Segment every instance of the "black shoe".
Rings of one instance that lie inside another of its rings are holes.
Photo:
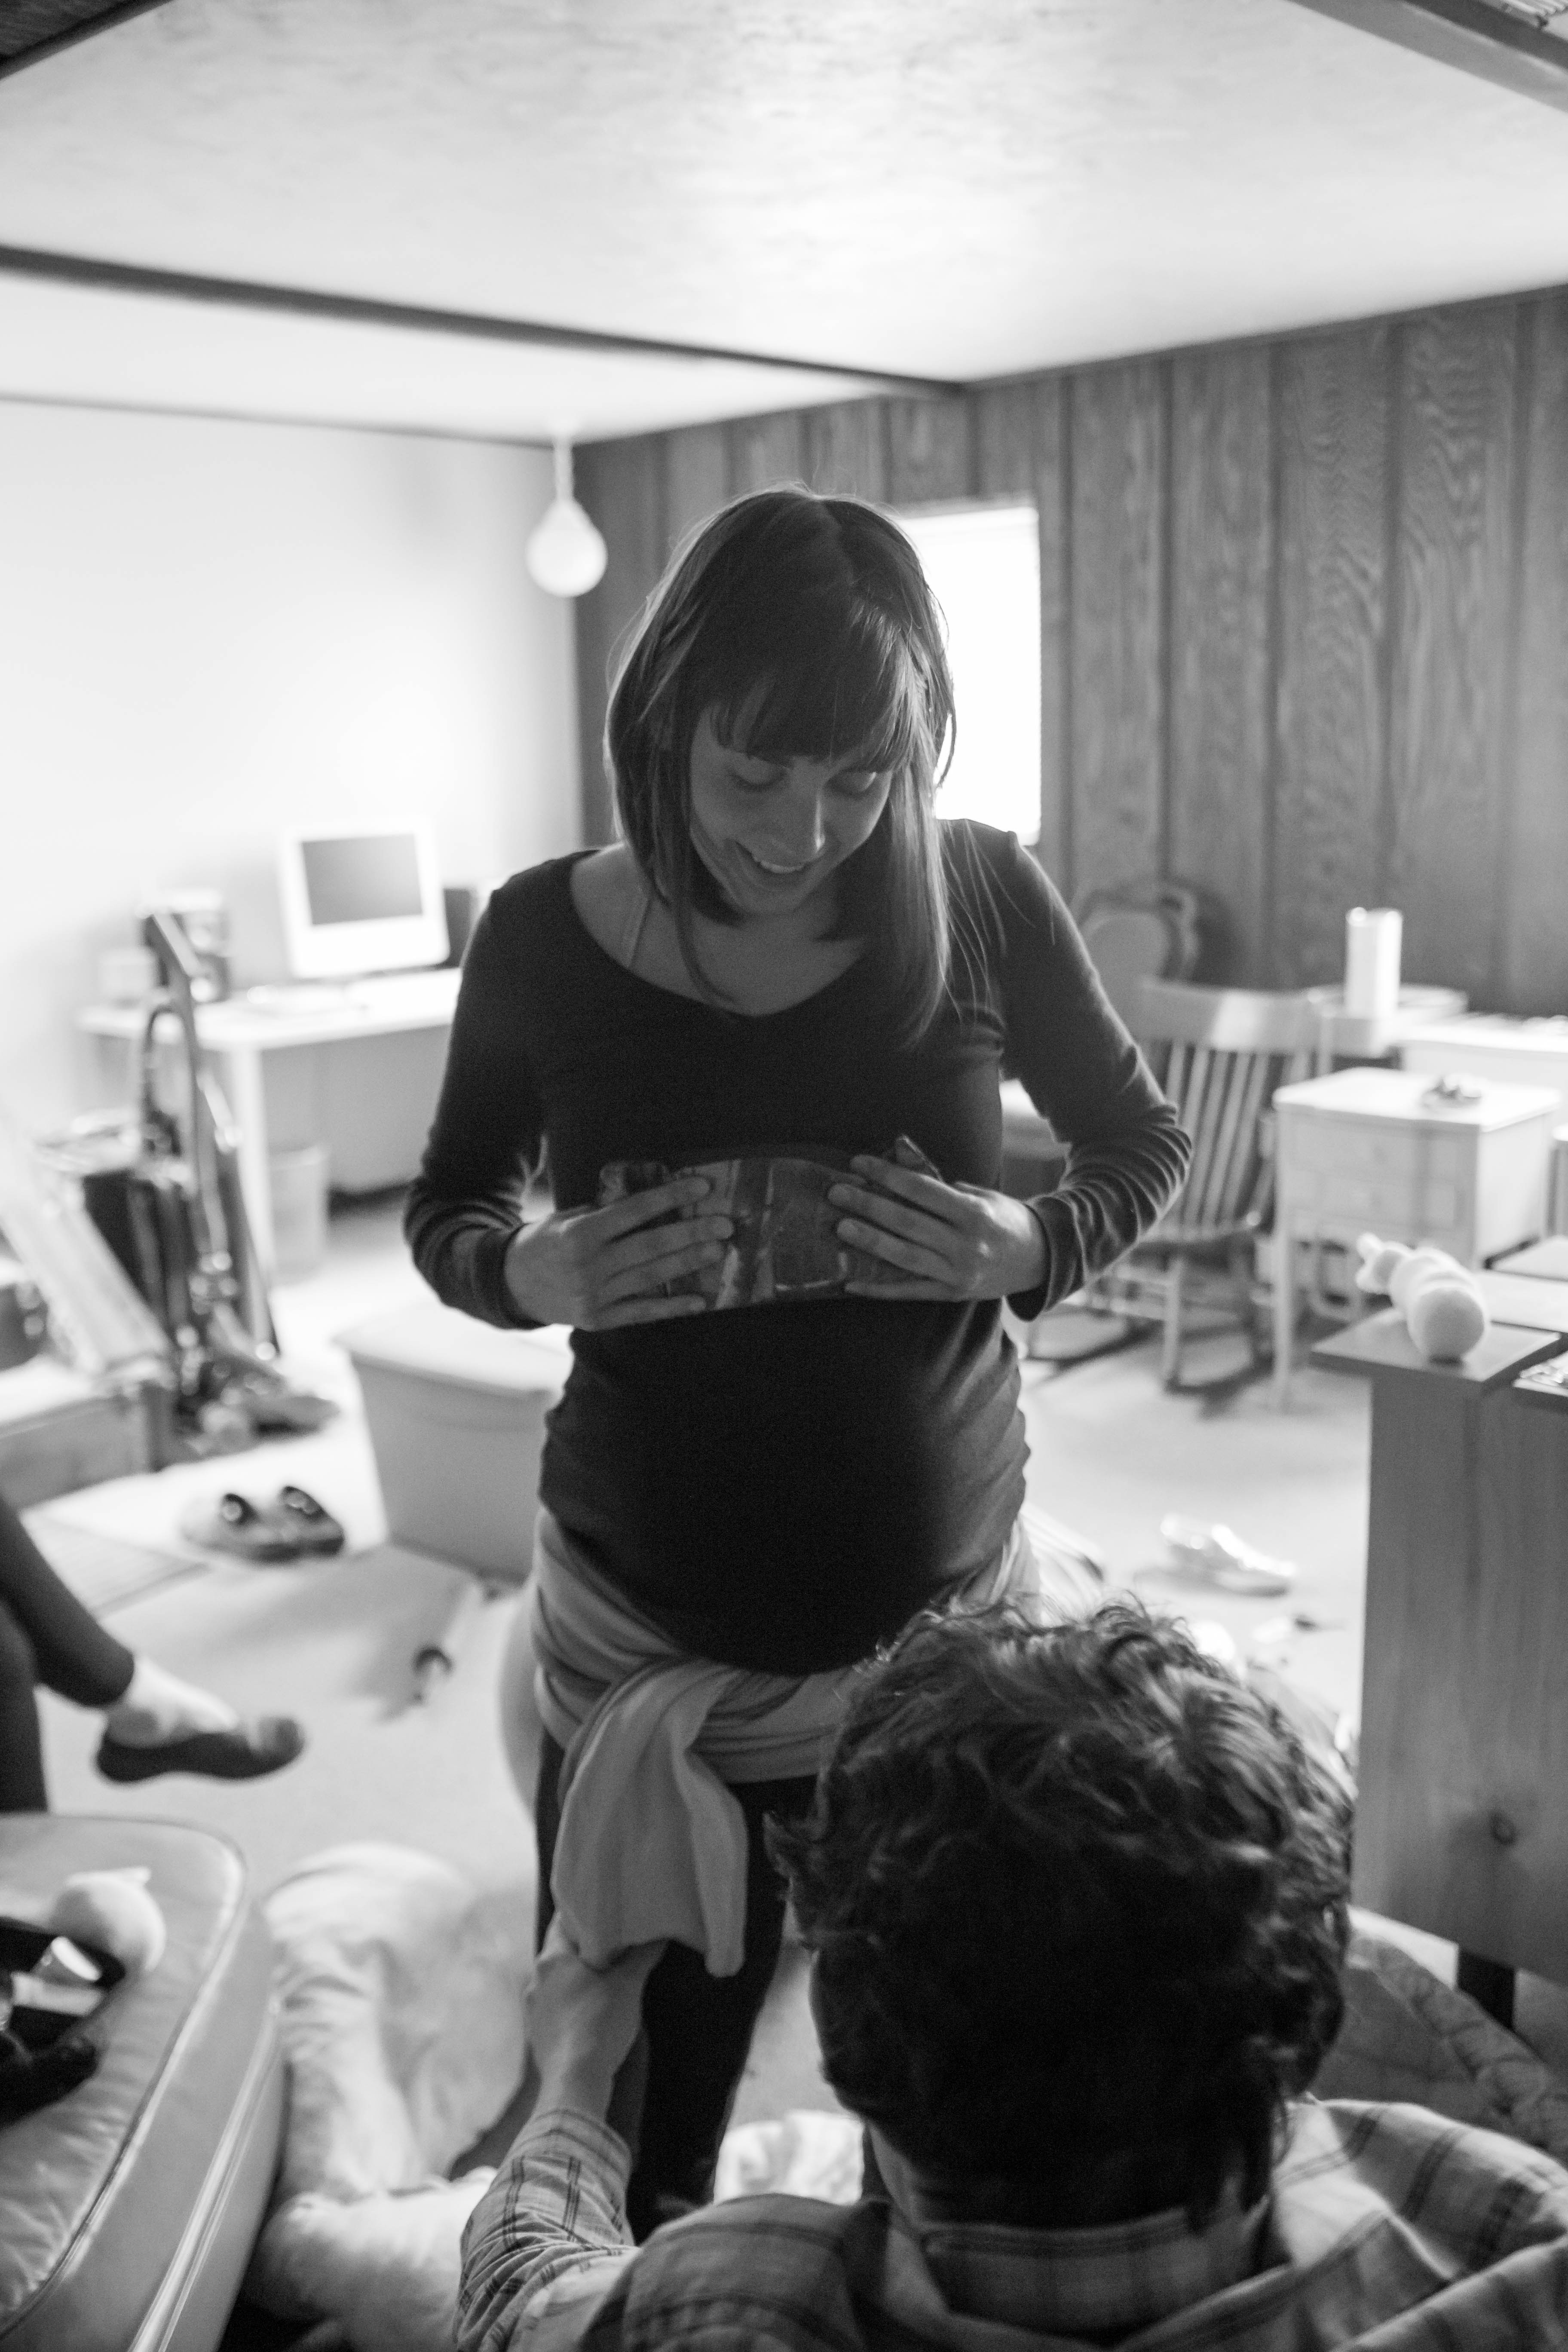
[[[216,1497],[199,1497],[188,1506],[180,1521],[180,1532],[186,1540],[206,1549],[221,1550],[258,1563],[297,1559],[302,1546],[293,1528],[281,1525],[270,1513],[265,1513],[242,1494],[228,1491]]]
[[[99,1771],[112,1782],[132,1783],[169,1772],[183,1772],[226,1780],[246,1780],[265,1776],[292,1762],[303,1749],[306,1737],[298,1723],[288,1717],[264,1717],[226,1729],[191,1734],[143,1747],[118,1740],[106,1731],[94,1759]]]
[[[346,1542],[344,1527],[314,1496],[297,1486],[284,1485],[273,1502],[259,1507],[261,1519],[287,1538],[297,1551],[323,1555],[340,1552]]]

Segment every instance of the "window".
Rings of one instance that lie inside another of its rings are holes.
[[[957,713],[956,751],[937,802],[940,815],[972,818],[1016,833],[1023,844],[1036,845],[1041,829],[1039,569],[1037,514],[1034,505],[992,504],[902,513],[897,518],[917,548],[928,579],[945,616]]]

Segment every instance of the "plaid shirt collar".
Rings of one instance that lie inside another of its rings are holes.
[[[865,2352],[868,2346],[1013,2347],[1129,2343],[1195,2352],[1266,2352],[1283,2344],[1400,2343],[1406,2352],[1452,2352],[1458,2344],[1568,2344],[1568,2174],[1534,2150],[1411,2105],[1298,2105],[1268,2200],[1246,2213],[1232,2200],[1195,2236],[1177,2210],[1098,2231],[1049,2231],[927,2215],[913,2221],[877,2197],[846,2207],[785,2195],[752,2197],[695,2213],[632,2249],[622,2203],[630,2152],[601,2121],[563,2109],[534,2120],[521,2136],[468,2225],[458,2339],[463,2352],[597,2352],[705,2336],[720,2305],[734,2319],[733,2338],[814,2352]]]
[[[1271,2206],[1268,2198],[1245,2211],[1232,2186],[1205,2230],[1194,2232],[1182,2208],[1102,2227],[1048,2230],[936,2218],[915,2195],[908,2210],[893,2198],[904,2252],[891,2255],[888,2284],[910,2318],[930,2299],[906,2240],[916,2241],[925,2271],[945,2306],[1040,2334],[1113,2337],[1133,2332],[1222,2292],[1258,2271]]]

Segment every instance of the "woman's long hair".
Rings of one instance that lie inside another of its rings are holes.
[[[949,983],[950,910],[932,800],[952,753],[955,720],[942,618],[911,543],[887,515],[862,501],[788,487],[737,499],[688,534],[650,600],[615,677],[605,724],[605,756],[623,830],[645,878],[672,912],[687,971],[708,1002],[725,1001],[702,970],[693,934],[693,912],[722,923],[740,920],[702,864],[691,840],[690,753],[698,721],[708,712],[721,742],[768,761],[852,759],[857,766],[893,772],[889,802],[870,838],[842,867],[833,937],[865,937],[882,957],[900,1012],[900,1040],[912,1045],[931,1024]]]

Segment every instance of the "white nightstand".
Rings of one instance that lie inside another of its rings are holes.
[[[1276,1096],[1275,1393],[1280,1403],[1287,1398],[1297,1306],[1296,1246],[1300,1240],[1331,1241],[1351,1251],[1363,1230],[1403,1243],[1431,1242],[1468,1265],[1479,1264],[1540,1235],[1546,1228],[1546,1187],[1552,1129],[1561,1116],[1560,1098],[1547,1087],[1485,1083],[1474,1102],[1447,1103],[1431,1099],[1432,1076],[1412,1071],[1354,1067],[1280,1088]]]

